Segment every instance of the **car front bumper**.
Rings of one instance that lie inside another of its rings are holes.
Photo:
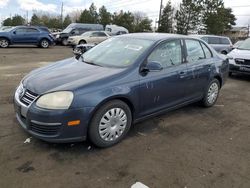
[[[239,65],[235,63],[230,63],[229,66],[229,72],[231,73],[235,73],[246,74],[250,75],[250,66],[244,65]]]
[[[74,109],[62,110],[50,110],[42,109],[38,107],[33,103],[28,107],[21,103],[16,94],[14,100],[14,106],[17,120],[23,129],[30,134],[35,137],[41,139],[45,141],[56,143],[61,143],[74,142],[86,140],[88,124],[90,115],[93,110],[93,107],[87,108]],[[68,122],[76,120],[80,120],[80,124],[75,126],[68,126]]]

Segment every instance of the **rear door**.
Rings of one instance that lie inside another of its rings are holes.
[[[186,57],[187,69],[189,77],[188,88],[187,86],[186,94],[189,98],[190,100],[198,98],[203,96],[204,92],[209,81],[211,71],[214,67],[213,59],[212,54],[208,47],[202,42],[198,40],[194,39],[185,39],[186,53]]]
[[[40,31],[38,29],[34,28],[26,28],[25,38],[27,39],[26,42],[27,43],[35,44],[39,42],[38,41],[40,35]]]
[[[140,107],[141,117],[161,110],[175,106],[182,103],[186,101],[186,91],[188,86],[187,82],[189,82],[187,73],[186,64],[184,63],[183,48],[183,44],[182,40],[176,39],[164,42],[159,45],[155,49],[149,56],[146,61],[146,63],[153,62],[153,61],[161,63],[163,70],[154,72],[149,72],[145,75],[141,74],[140,77]]]

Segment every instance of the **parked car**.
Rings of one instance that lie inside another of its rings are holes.
[[[90,44],[88,43],[96,44],[100,44],[98,43],[102,42],[110,37],[105,31],[89,31],[91,32],[86,32],[79,36],[73,36],[68,38],[68,45],[75,46],[79,44]]]
[[[64,45],[68,45],[68,38],[71,36],[77,36],[82,34],[88,31],[103,31],[104,29],[103,25],[99,24],[87,24],[75,23],[71,23],[66,29],[61,32],[56,34],[57,43]]]
[[[128,34],[129,32],[127,29],[121,26],[113,25],[106,25],[105,30],[107,32],[111,35],[117,35]]]
[[[240,73],[249,74],[250,76],[250,38],[247,39],[235,49],[228,54],[229,59],[230,58],[229,62],[230,66],[229,75],[231,75],[234,73]]]
[[[219,53],[221,53],[225,55],[229,53],[233,48],[233,46],[231,41],[229,37],[220,36],[212,35],[192,35],[195,36],[205,41],[206,42],[212,47]]]
[[[17,119],[22,127],[33,136],[50,142],[68,142],[84,140],[88,137],[91,142],[100,147],[109,147],[121,141],[129,131],[131,124],[159,114],[194,102],[201,101],[205,107],[210,107],[215,104],[221,88],[225,82],[228,74],[228,59],[223,59],[202,40],[180,35],[145,33],[137,33],[113,37],[97,45],[82,55],[81,59],[69,58],[33,71],[22,80],[15,93],[14,101]]]
[[[78,45],[73,48],[73,52],[75,56],[76,59],[79,59],[80,58],[82,54],[86,52],[95,46],[95,44],[82,44]]]
[[[241,45],[244,41],[245,40],[240,40],[238,41],[233,45],[233,49],[238,48],[240,44]]]
[[[0,47],[5,48],[6,48],[10,45],[22,44],[26,44],[37,45],[43,48],[47,48],[54,43],[54,37],[50,34],[47,32],[46,32],[38,27],[22,26],[16,26],[18,27],[14,27],[7,29],[3,30],[5,31],[0,31]]]

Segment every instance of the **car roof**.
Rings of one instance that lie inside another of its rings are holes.
[[[230,38],[226,36],[212,35],[189,35],[189,36],[201,38],[202,37],[213,37],[226,38]]]
[[[155,42],[158,41],[170,39],[177,38],[195,39],[197,39],[197,38],[185,35],[175,34],[159,33],[129,33],[131,34],[120,35],[116,37],[132,38],[148,40],[155,41]]]

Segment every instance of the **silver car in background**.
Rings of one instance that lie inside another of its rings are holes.
[[[233,48],[233,45],[229,37],[222,36],[210,35],[193,35],[193,36],[203,40],[206,42],[219,53],[225,54],[225,55],[229,53]]]

